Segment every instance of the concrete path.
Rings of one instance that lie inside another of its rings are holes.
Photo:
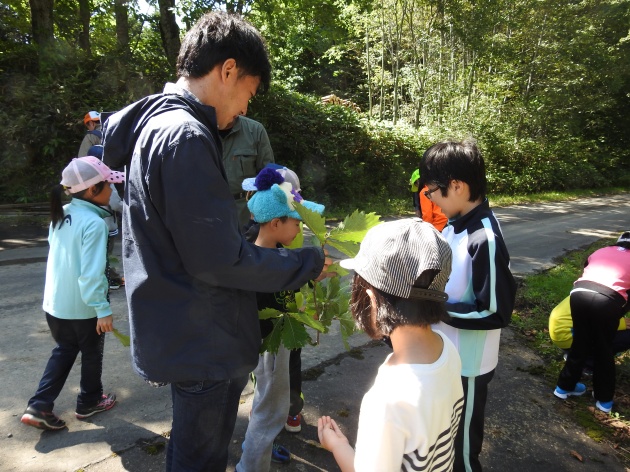
[[[73,409],[79,381],[78,370],[74,368],[54,410],[67,421],[69,429],[57,432],[45,432],[24,426],[19,421],[27,400],[35,390],[53,344],[41,310],[41,305],[47,249],[44,229],[41,234],[4,244],[12,235],[0,234],[0,387],[0,472],[71,471],[103,472],[164,470],[164,445],[170,429],[171,413],[170,390],[150,388],[132,372],[128,351],[112,335],[107,338],[103,378],[106,390],[116,392],[120,403],[113,409],[88,421],[74,419]],[[528,372],[542,364],[542,360],[521,343],[510,328],[504,330],[499,368],[491,385],[487,408],[486,438],[482,460],[487,471],[626,471],[611,449],[591,440],[565,413],[572,405],[557,401],[544,381]],[[318,415],[327,414],[337,418],[352,442],[355,438],[360,402],[388,351],[382,344],[370,342],[364,335],[355,335],[350,343],[358,349],[346,353],[337,334],[322,336],[322,345],[303,349],[303,367],[309,380],[304,382],[305,424],[302,434],[281,433],[279,441],[291,450],[294,458],[289,465],[271,467],[275,471],[307,471],[338,470],[330,454],[317,446],[315,425]],[[584,199],[577,202],[545,205],[526,205],[497,209],[517,275],[551,267],[555,257],[605,236],[612,236],[630,228],[630,199],[624,194],[613,197]],[[244,395],[231,447],[228,470],[232,471],[238,459],[252,396]],[[111,293],[115,324],[121,332],[129,332],[124,293],[122,289]],[[575,459],[576,453],[583,458],[583,463]]]

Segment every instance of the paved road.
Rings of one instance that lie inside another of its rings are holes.
[[[495,209],[495,213],[500,220],[511,257],[511,269],[516,274],[523,274],[552,267],[554,259],[569,250],[580,248],[604,237],[617,237],[622,231],[630,229],[630,204],[629,193],[611,196],[583,199],[578,201],[530,205],[520,205]]]
[[[35,389],[53,344],[41,311],[46,252],[45,239],[37,241],[38,235],[29,235],[27,240],[0,234],[0,240],[15,239],[9,244],[0,244],[0,327],[0,471],[72,471],[103,472],[163,470],[164,454],[159,447],[170,429],[170,394],[168,388],[152,389],[131,372],[128,350],[111,337],[107,339],[103,377],[105,388],[117,392],[119,404],[111,411],[83,422],[74,419],[73,408],[78,385],[78,369],[72,372],[55,408],[56,412],[68,421],[68,430],[50,433],[23,426],[19,421],[27,400]],[[566,417],[564,410],[568,407],[556,401],[544,381],[526,372],[542,363],[509,329],[504,332],[500,364],[490,390],[483,461],[487,470],[506,471],[625,471],[610,449],[592,441]],[[304,350],[303,365],[312,380],[304,383],[307,405],[305,409],[306,427],[301,435],[282,434],[280,440],[289,446],[294,456],[292,463],[272,470],[295,471],[337,470],[329,454],[316,447],[314,423],[319,414],[330,414],[340,419],[342,427],[353,441],[361,398],[386,354],[385,346],[370,343],[364,335],[356,335],[350,343],[360,348],[349,355],[344,353],[339,337],[331,335],[322,338],[322,345]],[[612,197],[584,199],[577,202],[542,205],[526,205],[497,209],[511,254],[514,273],[523,274],[553,266],[554,258],[565,252],[630,228],[630,199],[625,194]],[[252,395],[243,397],[230,454],[230,471],[238,458]],[[120,290],[111,294],[116,326],[124,333],[128,330],[124,292]],[[571,450],[580,453],[586,461],[579,463],[571,454]]]

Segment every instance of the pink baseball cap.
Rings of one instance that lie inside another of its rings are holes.
[[[65,191],[68,195],[80,192],[100,182],[105,181],[112,183],[122,183],[125,179],[125,175],[123,172],[113,171],[99,159],[93,156],[86,156],[79,158],[74,158],[67,167],[63,170],[61,184],[65,187]]]

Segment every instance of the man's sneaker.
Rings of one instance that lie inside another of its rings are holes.
[[[301,424],[302,416],[303,415],[299,414],[295,416],[288,416],[285,426],[285,430],[292,433],[297,433],[301,432]]]
[[[610,413],[612,409],[613,405],[613,401],[605,402],[596,401],[596,407],[600,410],[606,413]]]
[[[111,393],[107,395],[103,395],[101,401],[97,404],[91,407],[77,408],[75,414],[77,419],[84,419],[101,412],[106,411],[110,409],[115,405],[116,401],[116,395]]]
[[[30,425],[43,430],[58,430],[66,427],[66,423],[52,412],[45,412],[37,410],[29,405],[21,418],[21,422],[27,425]]]
[[[272,462],[277,463],[284,464],[290,462],[291,457],[289,451],[283,446],[275,442],[274,441],[272,448],[272,459],[271,457]]]
[[[557,386],[554,391],[555,396],[562,399],[566,399],[570,396],[580,396],[586,392],[586,386],[581,383],[576,383],[575,387],[574,387],[573,391],[568,391],[561,388]]]

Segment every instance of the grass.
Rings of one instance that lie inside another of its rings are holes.
[[[575,199],[622,193],[629,191],[624,187],[605,187],[607,188],[587,189],[579,189],[567,191],[554,191],[538,193],[518,195],[490,195],[489,199],[491,207],[500,207],[519,204],[536,203],[541,203],[576,200]]]
[[[550,391],[554,388],[560,371],[564,364],[561,350],[553,345],[549,337],[548,324],[549,314],[554,307],[569,294],[572,284],[581,274],[584,263],[589,255],[599,248],[615,243],[615,239],[603,239],[586,247],[569,253],[559,258],[555,267],[545,272],[525,277],[517,293],[517,301],[512,320],[512,324],[531,348],[535,350],[545,361],[543,369],[533,374],[542,376],[548,383]],[[614,450],[618,451],[626,465],[630,465],[630,396],[624,392],[630,392],[630,354],[627,352],[617,358],[617,380],[613,413],[607,415],[595,409],[590,393],[571,400],[573,406],[570,410],[576,422],[584,428],[586,434],[594,440],[609,443]],[[588,388],[592,387],[592,378],[584,378]]]

